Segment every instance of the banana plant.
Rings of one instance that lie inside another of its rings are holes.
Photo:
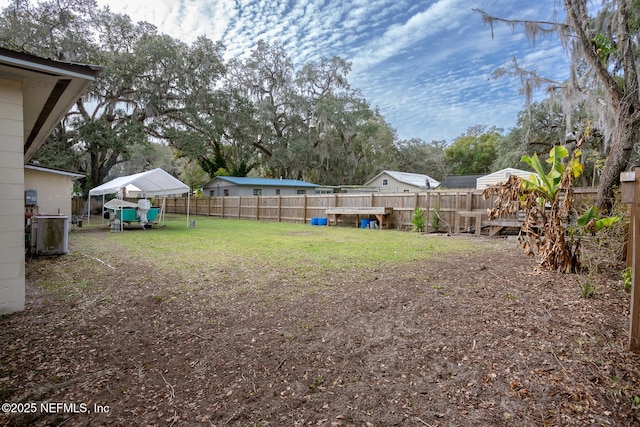
[[[621,218],[617,216],[606,217],[602,218],[598,218],[597,210],[595,206],[592,206],[583,214],[577,219],[576,223],[579,228],[584,231],[589,233],[594,234],[604,229],[613,225],[618,222]]]
[[[565,146],[555,146],[550,150],[547,162],[549,166],[545,167],[536,154],[522,157],[522,162],[530,166],[535,172],[527,179],[512,176],[507,182],[485,190],[485,198],[497,195],[496,204],[489,212],[490,219],[523,211],[525,214],[519,237],[519,241],[526,253],[532,256],[536,255],[540,257],[540,268],[547,270],[554,270],[568,273],[578,271],[581,267],[581,239],[588,233],[595,233],[620,221],[618,217],[599,218],[595,207],[590,208],[577,219],[575,226],[571,226],[570,216],[573,212],[573,181],[583,173],[584,168],[580,160],[582,143],[589,133],[588,127],[571,154]]]
[[[569,157],[569,150],[564,146],[553,146],[549,153],[549,158],[545,161],[551,165],[547,173],[536,153],[532,156],[524,155],[521,160],[532,168],[536,172],[527,179],[523,179],[523,188],[527,191],[531,191],[537,194],[542,198],[541,202],[546,203],[550,203],[554,202],[563,183],[563,177],[566,169],[569,174],[574,180],[582,174],[584,167],[579,160],[581,153],[580,149],[575,149],[572,157],[565,167],[562,160]]]

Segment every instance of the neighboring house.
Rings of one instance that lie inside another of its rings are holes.
[[[439,189],[476,189],[477,183],[478,178],[482,177],[482,175],[461,175],[459,176],[447,176],[440,184]]]
[[[0,315],[23,310],[25,303],[25,166],[79,97],[96,78],[102,68],[86,65],[63,63],[5,49],[0,47]]]
[[[33,202],[25,202],[25,206],[27,210],[33,213],[43,215],[64,215],[71,219],[72,213],[72,204],[73,180],[84,177],[85,175],[53,168],[49,168],[34,164],[28,164],[24,166],[24,184],[25,192],[28,192],[30,196],[35,195]]]
[[[218,176],[203,186],[203,195],[215,197],[236,196],[260,196],[289,195],[314,194],[316,188],[320,188],[318,185],[298,180],[242,177]]]
[[[483,190],[489,186],[501,183],[505,181],[512,175],[516,175],[528,179],[533,173],[533,172],[512,168],[506,168],[484,176],[478,178],[476,188]]]
[[[432,178],[427,175],[401,172],[384,170],[364,184],[365,187],[377,187],[379,192],[384,193],[415,192],[422,192],[428,189],[433,189],[441,185],[438,181]]]

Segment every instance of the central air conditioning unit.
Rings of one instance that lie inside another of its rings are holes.
[[[68,253],[68,216],[48,216],[42,215],[32,217],[31,230],[31,244],[34,255],[60,255]]]

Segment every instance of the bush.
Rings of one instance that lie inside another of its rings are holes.
[[[424,210],[419,207],[414,210],[412,218],[412,227],[414,231],[421,232],[421,233],[425,231],[426,225],[426,220],[424,214]]]
[[[617,202],[613,207],[611,213],[621,220],[602,228],[595,233],[583,233],[581,245],[582,258],[581,259],[582,267],[592,273],[596,273],[606,271],[620,271],[623,267],[626,255],[626,246],[628,239],[629,220],[628,216],[627,207]]]

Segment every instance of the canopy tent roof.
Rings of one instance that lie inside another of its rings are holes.
[[[90,196],[95,196],[118,193],[123,188],[132,185],[138,188],[145,197],[178,194],[189,193],[190,190],[188,186],[159,167],[149,171],[127,176],[117,178],[92,189],[88,192]]]

